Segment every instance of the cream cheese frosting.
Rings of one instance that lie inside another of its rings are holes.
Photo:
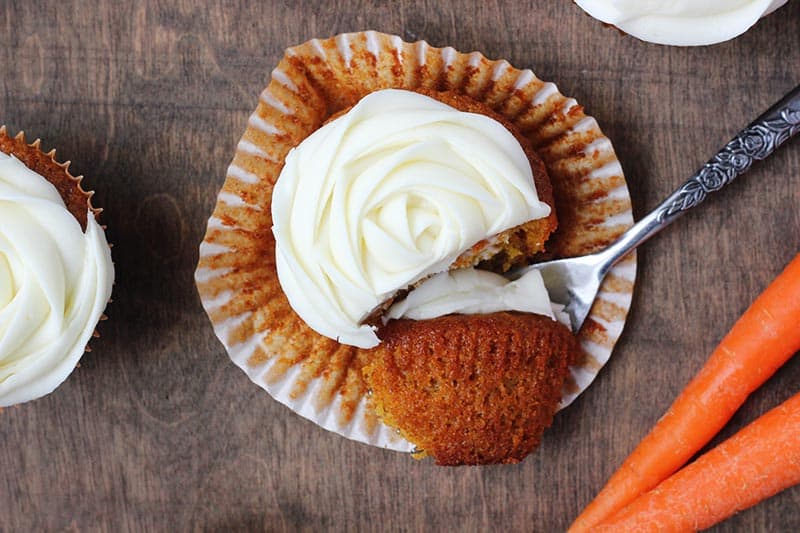
[[[277,270],[281,286],[293,309],[314,331],[343,343],[369,349],[380,343],[372,326],[361,324],[373,311],[396,293],[433,274],[447,270],[454,260],[477,242],[525,222],[548,216],[551,208],[539,200],[528,160],[518,141],[502,124],[485,115],[462,112],[429,97],[409,91],[390,89],[370,93],[345,114],[320,128],[289,153],[272,195],[273,232],[275,237]]]
[[[722,42],[733,38],[743,33],[757,22],[759,18],[773,11],[784,4],[788,0],[576,0],[577,4],[592,16],[642,40],[662,44],[683,46],[706,45]]]
[[[517,311],[543,315],[555,320],[556,316],[540,272],[533,269],[512,282],[497,273],[470,268],[466,268],[437,274],[426,280],[408,294],[406,298],[392,305],[385,315],[385,319],[409,318],[415,320],[426,320],[449,314],[485,314],[503,311]]]
[[[111,295],[114,273],[110,252],[104,233],[89,209],[86,232],[67,209],[56,188],[43,177],[28,168],[15,157],[0,153],[0,406],[6,406],[31,400],[52,392],[71,373],[80,358]]]

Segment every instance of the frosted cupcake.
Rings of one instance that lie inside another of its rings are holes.
[[[96,217],[100,212],[90,204],[91,195],[80,187],[81,178],[69,175],[68,164],[56,163],[54,150],[46,154],[41,151],[39,140],[27,145],[22,132],[12,139],[3,126],[0,130],[0,276],[0,407],[31,401],[52,392],[69,376],[85,351],[111,295],[114,273],[109,246]]]
[[[505,61],[490,61],[479,53],[465,54],[374,32],[361,32],[308,42],[288,50],[261,96],[232,162],[201,248],[196,280],[203,304],[230,357],[251,379],[293,410],[326,428],[362,442],[407,452],[413,449],[370,400],[366,373],[378,378],[379,368],[364,372],[380,345],[380,324],[371,322],[371,310],[384,316],[386,300],[396,301],[398,288],[410,287],[435,297],[439,288],[465,285],[491,293],[506,281],[469,275],[465,278],[429,277],[439,271],[493,259],[497,250],[534,249],[496,238],[526,219],[549,220],[551,206],[558,212],[559,228],[546,242],[546,253],[559,256],[583,254],[607,244],[631,223],[630,204],[622,172],[608,140],[574,100],[562,96],[553,84],[540,81],[531,71],[514,69]],[[464,180],[465,190],[452,196],[453,186],[438,197],[430,191],[450,172],[477,158],[491,166],[504,158],[484,155],[501,131],[480,142],[420,149],[397,132],[407,120],[420,122],[407,129],[425,131],[443,119],[430,117],[451,113],[447,93],[476,105],[474,110],[508,124],[505,135],[519,134],[536,155],[527,159],[519,142],[512,157],[529,176],[533,167],[544,166],[552,184],[553,205],[547,204],[545,189],[517,188],[497,180]],[[636,264],[632,257],[615,271],[595,312],[579,337],[584,357],[574,365],[560,399],[565,406],[584,388],[606,360],[625,320]],[[384,181],[387,201],[376,211],[359,189],[375,180],[348,182],[351,169],[357,177],[388,153],[393,177]],[[320,166],[310,176],[327,176],[330,168],[345,168],[340,185],[284,181],[293,171]],[[358,139],[363,146],[376,146],[375,154],[348,159],[349,148],[335,139]],[[438,248],[435,242],[444,227],[457,227],[454,246]],[[416,253],[398,253],[404,241],[408,250],[443,251],[418,263]],[[501,201],[516,195],[522,200],[506,220]],[[492,456],[487,462],[519,460],[520,456]],[[378,118],[393,106],[404,112]],[[471,201],[473,215],[458,215]],[[330,225],[317,223],[339,212]],[[331,291],[330,279],[344,282]],[[415,192],[404,187],[416,178]],[[400,153],[411,156],[404,162],[394,157]],[[491,193],[478,191],[488,182]],[[430,175],[427,165],[439,167]],[[432,207],[447,196],[438,210]]]
[[[688,1],[650,0],[575,0],[576,3],[590,15],[627,33],[642,40],[659,44],[683,46],[709,45],[729,40],[742,34],[755,24],[760,18],[767,15],[785,4],[787,0],[692,0]]]

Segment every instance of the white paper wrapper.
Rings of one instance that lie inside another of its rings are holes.
[[[379,421],[369,404],[361,370],[370,352],[336,343],[313,332],[294,314],[280,288],[275,270],[270,211],[271,192],[287,152],[336,112],[350,106],[370,92],[384,88],[428,89],[460,92],[482,102],[511,121],[529,138],[548,169],[556,196],[560,227],[547,249],[557,256],[579,255],[604,247],[632,223],[629,192],[610,142],[574,100],[561,95],[554,84],[540,81],[530,70],[517,70],[504,61],[491,61],[479,53],[462,54],[451,48],[434,48],[424,42],[407,43],[395,36],[370,31],[340,35],[326,40],[314,40],[289,49],[266,87],[238,145],[201,247],[196,280],[201,299],[216,332],[234,362],[273,397],[324,428],[368,444],[406,452],[414,447]],[[636,270],[635,254],[613,267],[579,337],[587,357],[573,371],[561,406],[566,406],[589,385],[608,358],[623,328],[630,305]]]

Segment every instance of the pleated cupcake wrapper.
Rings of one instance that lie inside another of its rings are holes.
[[[234,363],[247,373],[250,379],[297,413],[328,429],[351,439],[399,451],[410,451],[414,447],[380,422],[371,407],[361,371],[370,351],[342,345],[314,333],[291,309],[277,279],[270,210],[271,192],[287,153],[335,113],[350,106],[370,92],[386,88],[425,89],[460,92],[482,102],[510,120],[529,139],[548,169],[556,197],[560,228],[548,244],[548,253],[561,257],[580,255],[605,247],[633,223],[630,200],[623,173],[609,140],[575,100],[562,96],[554,84],[541,81],[529,70],[517,70],[504,60],[491,61],[478,52],[463,54],[449,47],[435,48],[423,41],[408,43],[396,36],[369,31],[339,35],[325,40],[314,39],[288,50],[271,77],[239,143],[201,245],[196,280],[201,299],[217,334]],[[611,270],[579,336],[585,355],[566,385],[561,407],[569,405],[591,382],[608,359],[624,325],[630,305],[636,270],[636,259],[633,253]]]

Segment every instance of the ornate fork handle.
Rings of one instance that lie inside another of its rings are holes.
[[[781,109],[777,117],[759,119],[737,135],[694,176],[684,183],[669,200],[669,204],[660,208],[658,217],[661,222],[678,212],[687,210],[699,204],[711,193],[721,189],[750,168],[753,162],[764,159],[792,136],[800,131],[800,99],[796,99],[794,109],[787,107]]]
[[[694,175],[690,178],[649,214],[638,222],[624,234],[603,253],[609,255],[612,264],[678,218],[688,210],[702,203],[710,193],[720,190],[749,169],[754,162],[764,159],[795,134],[800,133],[800,86],[798,86],[737,135]]]

